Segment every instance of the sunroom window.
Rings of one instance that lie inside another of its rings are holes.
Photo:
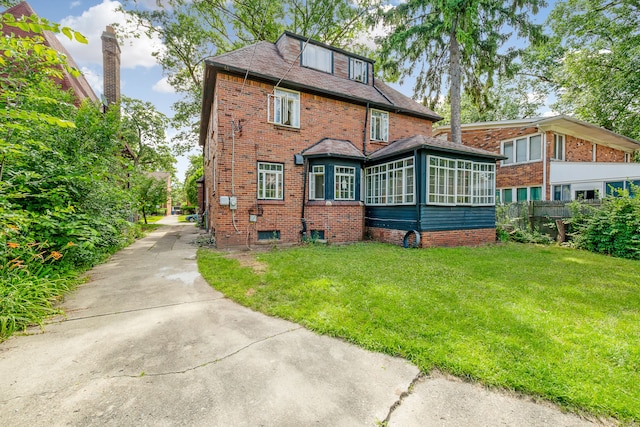
[[[434,156],[428,156],[428,170],[427,200],[429,204],[444,205],[466,205],[483,206],[495,204],[495,165],[490,163],[481,163],[464,160],[459,160]]]
[[[413,204],[415,201],[414,161],[413,157],[412,157],[366,168],[365,200],[368,205],[382,205]]]

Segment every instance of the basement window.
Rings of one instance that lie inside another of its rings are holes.
[[[264,230],[262,231],[258,231],[258,240],[261,241],[276,240],[280,240],[280,230]]]

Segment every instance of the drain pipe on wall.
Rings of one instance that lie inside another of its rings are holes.
[[[234,179],[235,171],[235,137],[236,127],[235,120],[233,117],[231,121],[232,127],[232,154],[231,177],[231,196],[235,198],[235,183]],[[232,215],[232,223],[235,230],[237,234],[241,233],[237,227],[236,222],[235,215],[236,209],[231,209]]]
[[[369,108],[369,102],[366,103],[365,117],[363,129],[363,153],[366,158],[367,155],[367,127]]]
[[[305,216],[305,202],[306,196],[307,180],[309,164],[307,159],[304,159],[303,176],[303,182],[302,201],[301,216],[301,220],[302,228],[300,232],[301,236],[306,237],[307,229],[307,224]]]

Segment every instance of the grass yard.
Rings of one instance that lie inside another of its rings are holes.
[[[199,269],[210,284],[234,300],[254,309],[297,322],[317,332],[343,338],[368,349],[406,358],[427,372],[435,368],[468,379],[544,398],[574,411],[586,411],[594,415],[615,417],[624,422],[637,422],[640,418],[640,263],[565,248],[512,244],[482,247],[411,250],[377,243],[363,243],[346,246],[326,246],[312,245],[255,254],[254,268],[216,251],[201,249],[198,253]]]

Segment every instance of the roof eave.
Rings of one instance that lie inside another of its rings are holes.
[[[286,88],[297,89],[312,93],[327,95],[334,98],[343,99],[358,103],[364,105],[368,104],[377,109],[394,112],[416,117],[429,119],[431,121],[437,121],[441,119],[439,116],[422,113],[392,105],[379,103],[367,99],[346,95],[343,93],[334,92],[320,89],[316,87],[287,80],[281,80],[273,76],[268,75],[251,71],[247,73],[247,69],[213,61],[205,60],[206,64],[220,70],[241,75],[246,75],[255,79],[271,82],[278,82]]]

